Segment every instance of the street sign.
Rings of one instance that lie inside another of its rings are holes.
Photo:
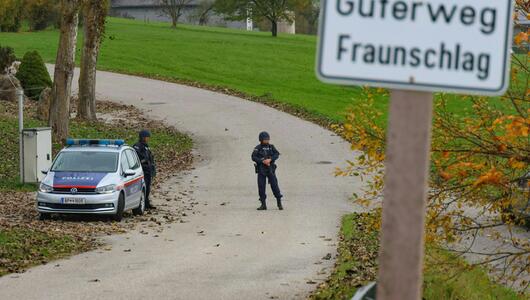
[[[318,50],[316,72],[321,80],[330,83],[364,85],[399,89],[441,92],[452,92],[487,95],[502,95],[509,85],[510,54],[512,42],[513,0],[322,0]]]
[[[371,288],[377,291],[377,300],[421,300],[425,219],[433,102],[432,92],[454,92],[484,95],[502,95],[509,87],[510,54],[512,35],[512,23],[513,0],[321,0],[321,9],[316,74],[324,82],[339,84],[365,85],[391,88],[385,164],[385,180],[379,260],[378,285]]]

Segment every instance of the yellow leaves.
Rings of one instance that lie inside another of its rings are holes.
[[[504,144],[501,144],[497,145],[497,150],[501,153],[505,152],[507,150],[507,146]]]
[[[451,175],[451,174],[446,171],[440,171],[439,176],[440,174],[440,177],[447,181],[448,180],[450,180],[452,176]]]
[[[512,117],[512,122],[506,125],[506,130],[508,135],[509,134],[515,136],[528,137],[530,129],[530,120],[525,119],[521,117]]]
[[[526,32],[521,32],[514,37],[514,42],[516,45],[520,45],[524,42],[528,42],[528,33]]]
[[[503,177],[502,173],[497,170],[496,168],[492,168],[487,172],[479,177],[473,184],[473,186],[477,187],[477,186],[489,184],[492,185],[496,185],[500,184],[503,178]]]
[[[484,168],[484,164],[479,163],[465,162],[460,162],[455,164],[450,168],[466,168],[472,170],[480,170]]]
[[[509,166],[514,169],[521,170],[526,169],[527,165],[525,162],[521,161],[514,157],[513,157],[509,159]]]
[[[492,125],[495,126],[497,126],[503,123],[504,122],[504,118],[497,118],[493,121]]]

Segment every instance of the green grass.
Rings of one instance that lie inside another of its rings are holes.
[[[88,245],[68,235],[60,234],[51,234],[34,229],[22,228],[9,228],[5,229],[0,229],[0,276],[13,272],[20,271],[30,266],[66,256],[85,249]]]
[[[362,286],[369,281],[374,281],[377,274],[377,258],[379,247],[378,232],[373,225],[374,215],[353,213],[343,217],[340,234],[341,238],[338,248],[338,255],[335,267],[327,281],[323,284],[311,295],[310,299],[326,300],[351,299],[358,287]],[[423,300],[515,300],[528,299],[505,287],[491,282],[484,269],[476,267],[471,268],[461,259],[445,251],[438,250],[428,247],[424,277]]]
[[[12,189],[29,191],[35,189],[35,185],[29,184],[23,185],[19,183],[19,153],[18,122],[18,118],[14,116],[8,117],[0,114],[0,132],[2,132],[2,139],[0,139],[0,157],[2,157],[2,162],[0,165],[0,191],[5,190],[14,190]],[[44,125],[42,122],[34,119],[26,119],[24,123],[25,127],[31,128],[32,127],[40,127]]]
[[[444,251],[432,249],[427,249],[428,256],[427,261],[428,267],[424,275],[424,299],[431,299],[458,300],[462,299],[471,300],[511,300],[528,299],[505,287],[491,282],[485,270],[477,267],[467,270],[468,265],[461,259],[456,258],[453,254]]]
[[[235,90],[254,97],[262,97],[304,109],[315,115],[341,121],[348,106],[364,101],[359,88],[330,85],[319,82],[314,73],[316,37],[303,35],[281,35],[277,38],[272,38],[269,33],[250,32],[227,29],[181,25],[175,30],[170,28],[167,23],[155,23],[145,24],[140,21],[113,18],[109,18],[98,64],[99,69],[164,79],[172,81],[197,82],[211,86],[219,86]],[[58,31],[50,29],[42,32],[0,33],[0,44],[12,46],[18,56],[22,56],[27,50],[38,50],[46,62],[54,63],[58,41]],[[470,103],[455,95],[449,106],[452,111],[462,113],[470,107]],[[381,97],[380,101],[375,101],[378,108],[385,109],[387,105],[387,97]]]

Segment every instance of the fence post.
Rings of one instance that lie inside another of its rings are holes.
[[[24,157],[23,150],[24,152],[23,137],[23,133],[24,125],[23,121],[24,101],[24,91],[21,89],[17,89],[19,112],[18,110],[19,118],[18,117],[19,125],[19,152],[20,182],[23,183],[25,182],[24,175]]]

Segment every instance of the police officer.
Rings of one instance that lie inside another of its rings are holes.
[[[139,141],[133,146],[136,151],[141,162],[141,164],[144,174],[144,179],[146,187],[146,192],[145,196],[146,206],[147,209],[155,209],[156,207],[152,205],[149,197],[150,193],[152,179],[156,174],[156,168],[153,155],[148,145],[149,140],[151,135],[148,130],[143,130],[139,132]]]
[[[274,195],[276,197],[279,210],[284,210],[281,202],[282,196],[280,191],[277,178],[275,174],[276,166],[275,162],[279,157],[280,154],[274,146],[269,143],[270,139],[270,135],[266,132],[261,132],[259,135],[260,144],[255,147],[252,154],[252,159],[255,163],[259,194],[259,201],[262,203],[258,210],[266,210],[266,180],[268,180]]]

